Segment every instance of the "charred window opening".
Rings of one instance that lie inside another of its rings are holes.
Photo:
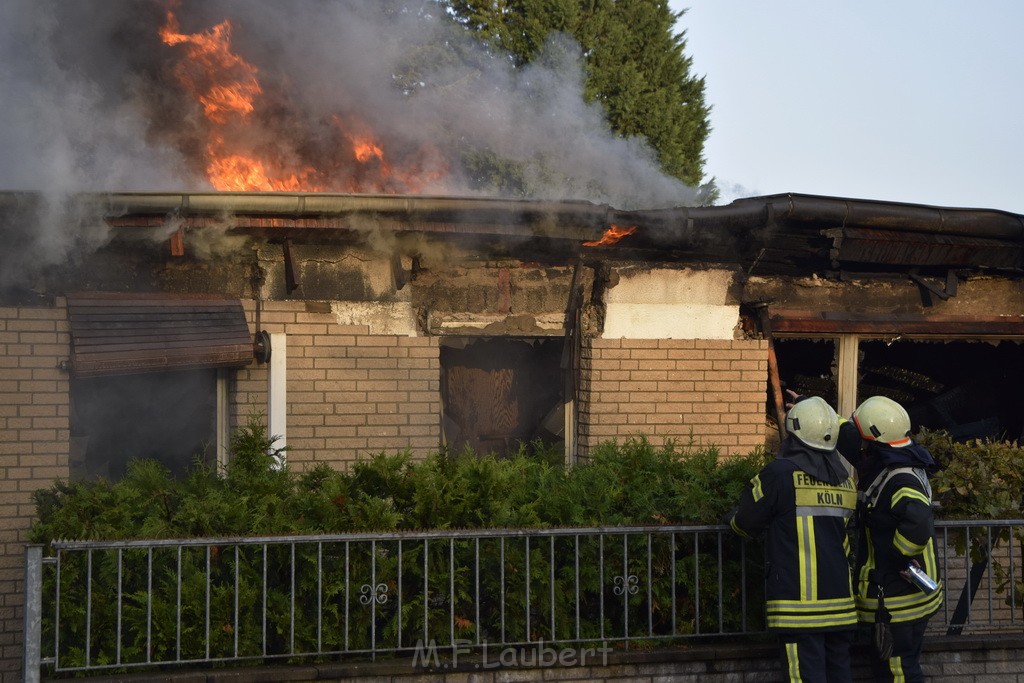
[[[440,350],[444,440],[450,451],[456,453],[468,448],[480,456],[491,452],[501,458],[513,453],[522,445],[539,441],[548,446],[564,443],[564,403],[563,380],[560,365],[563,343],[561,338],[462,338],[445,339]]]
[[[858,396],[885,395],[906,406],[915,429],[922,427],[947,431],[957,440],[980,438],[1020,440],[1024,425],[1024,400],[1019,389],[1024,378],[1024,347],[1009,341],[991,343],[960,341],[938,342],[861,340],[860,349]]]
[[[823,398],[833,406],[837,406],[838,398],[836,375],[836,343],[830,339],[775,339],[774,344],[779,369],[780,383],[784,390],[791,390],[800,395],[819,396]]]
[[[214,457],[217,421],[217,369],[200,369],[71,379],[71,442],[70,477],[80,480],[101,477],[111,480],[119,479],[125,474],[129,461],[137,459],[154,459],[167,467],[174,476],[183,476],[197,456],[208,462]]]
[[[921,427],[949,432],[955,439],[987,438],[1017,440],[1024,438],[1024,394],[1018,390],[1024,380],[1024,346],[1012,341],[904,340],[861,339],[858,344],[857,401],[873,395],[887,396],[907,407],[915,431]],[[822,396],[833,405],[838,405],[838,342],[831,339],[775,338],[775,348],[782,387],[801,394]]]

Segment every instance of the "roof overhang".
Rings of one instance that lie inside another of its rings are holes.
[[[78,200],[122,234],[157,229],[185,231],[217,228],[235,233],[258,235],[272,241],[316,242],[351,238],[373,230],[423,234],[436,239],[471,238],[473,244],[521,245],[531,242],[541,254],[545,245],[553,245],[556,254],[608,259],[732,263],[760,273],[799,273],[849,270],[868,272],[880,266],[893,271],[917,266],[925,269],[984,268],[1024,271],[1024,216],[991,209],[953,208],[789,193],[740,199],[728,205],[627,211],[583,201],[522,200],[479,197],[297,193],[113,193],[80,195]],[[636,230],[609,246],[593,246],[611,225],[636,226]],[[0,209],[21,205],[15,195],[0,195]]]

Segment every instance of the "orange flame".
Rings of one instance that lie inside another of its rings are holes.
[[[168,11],[166,24],[159,31],[161,39],[168,45],[186,45],[186,54],[189,61],[179,63],[174,70],[175,75],[186,89],[197,96],[204,109],[204,113],[210,121],[220,124],[226,123],[233,114],[243,118],[255,110],[254,100],[263,91],[257,79],[258,70],[239,56],[231,52],[231,25],[227,20],[205,32],[190,34],[180,34],[180,24],[172,12]],[[218,82],[218,78],[226,78],[227,82]]]
[[[637,226],[631,226],[625,227],[612,224],[605,232],[601,238],[596,241],[584,242],[583,246],[591,247],[600,246],[608,246],[613,245],[620,241],[623,237],[633,234],[638,228]]]
[[[448,164],[436,149],[424,147],[405,151],[399,168],[385,157],[384,146],[365,123],[354,116],[334,116],[320,123],[331,131],[326,138],[313,132],[298,130],[292,118],[287,125],[271,114],[261,116],[261,108],[272,112],[278,104],[263,102],[268,97],[259,81],[259,70],[231,49],[232,25],[226,20],[210,29],[192,34],[181,33],[178,17],[168,10],[165,24],[158,32],[165,45],[184,48],[184,59],[174,65],[172,72],[179,85],[201,106],[203,115],[199,127],[206,140],[188,147],[203,158],[195,160],[218,191],[282,191],[415,192],[448,173]],[[342,151],[346,142],[351,146],[351,157]],[[308,160],[315,154],[323,155],[316,163]]]

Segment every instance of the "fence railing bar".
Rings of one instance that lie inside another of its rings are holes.
[[[525,557],[525,562],[524,591],[525,599],[524,603],[525,609],[525,638],[528,643],[530,641],[531,625],[530,619],[531,611],[530,580],[531,573],[530,564],[530,536],[524,537]]]
[[[454,547],[454,538],[450,538],[449,542],[449,632],[450,641],[454,653],[457,649],[455,634],[455,570]]]
[[[987,600],[988,620],[991,624],[993,620],[993,604],[994,580],[989,580],[986,593]],[[992,526],[986,526],[986,539],[988,551],[989,562],[992,563],[992,552],[994,548],[992,534]]]
[[[746,544],[740,543],[740,576],[741,584],[740,588],[741,610],[741,628],[745,633],[747,630],[747,599],[746,552]]]
[[[599,590],[599,613],[600,635],[603,640],[605,636],[604,602],[605,590],[604,563],[604,535],[598,536],[599,550],[598,562],[599,568],[599,580],[598,584]]]
[[[289,653],[295,654],[295,642],[296,620],[295,610],[296,594],[296,570],[295,553],[296,549],[294,541],[288,545],[290,549],[289,596]]]
[[[701,634],[701,602],[699,560],[699,542],[698,533],[694,531],[693,535],[694,581],[694,630],[697,635]]]
[[[220,545],[260,545],[264,544],[311,543],[318,540],[327,543],[339,543],[347,541],[365,542],[372,539],[378,541],[417,540],[446,540],[452,536],[452,530],[440,529],[427,531],[374,532],[353,532],[336,534],[239,536],[169,539],[90,541],[58,540],[51,541],[49,545],[52,549],[78,550],[141,547],[164,547]],[[506,538],[590,535],[644,534],[651,531],[651,525],[625,525],[616,526],[560,527],[469,529],[459,529],[458,538]],[[692,525],[675,524],[657,526],[659,532],[681,531],[691,533],[704,533],[730,529],[724,525]],[[985,523],[993,525],[1014,523],[1014,520],[986,520]],[[953,527],[957,522],[946,522]]]
[[[718,600],[718,615],[719,633],[724,633],[724,568],[723,541],[722,532],[716,533],[717,541],[717,574],[718,590],[717,594]]]
[[[557,641],[556,628],[555,589],[555,537],[551,536],[549,540],[549,590],[550,612],[550,627],[549,640],[553,642]]]
[[[653,583],[652,560],[652,535],[648,532],[647,539],[647,597],[648,633],[649,636],[653,636],[653,609],[651,608],[653,604]]]
[[[61,607],[62,567],[61,561],[62,557],[62,552],[58,549],[56,553],[56,559],[57,561],[55,573],[56,577],[55,582],[55,601],[54,656],[54,666],[59,670],[60,666],[59,662],[60,648],[61,614],[60,605]]]
[[[630,580],[633,576],[629,573],[628,558],[629,560],[628,534],[623,534],[623,566],[622,583],[623,607],[623,637],[628,640],[629,634],[629,601],[630,591],[632,587]]]
[[[403,566],[403,542],[399,538],[397,546],[397,642],[398,649],[402,649],[402,633],[403,627],[402,616],[404,611],[403,592],[403,578],[402,574]]]
[[[120,664],[121,660],[122,630],[123,590],[123,549],[117,549],[117,560],[116,597],[116,626],[115,649],[115,663]]]
[[[677,635],[677,600],[676,587],[677,583],[676,576],[676,533],[672,532],[670,538],[671,538],[670,549],[671,583],[671,633],[673,636]]]
[[[267,590],[268,584],[268,544],[264,543],[262,546],[262,601],[261,609],[262,627],[262,635],[261,639],[263,656],[268,655],[267,611],[268,613],[268,594]]]
[[[182,600],[181,600],[183,568],[182,563],[182,558],[183,548],[179,546],[177,549],[176,586],[176,644],[175,648],[176,654],[176,661],[181,661],[182,612]],[[265,596],[265,585],[263,593]]]
[[[323,550],[323,542],[317,542],[317,561],[316,565],[317,579],[317,624],[316,628],[317,638],[317,644],[316,651],[320,653],[323,649],[322,635],[323,617],[323,560],[322,556]]]
[[[344,544],[345,553],[344,568],[344,589],[343,593],[344,607],[344,650],[348,652],[350,645],[349,635],[350,617],[350,602],[351,598],[350,579],[350,544],[347,540]]]
[[[154,550],[151,548],[147,550],[147,599],[146,640],[147,648],[146,659],[147,663],[152,661],[152,638],[153,616],[153,605],[154,601],[153,588],[153,556]]]
[[[949,577],[949,564],[948,560],[949,556],[949,526],[942,526],[943,544],[942,569],[942,576]],[[943,601],[943,609],[944,621],[947,625],[950,621],[949,614],[949,601],[948,596]]]
[[[580,638],[581,628],[581,596],[579,550],[580,537],[578,533],[574,537],[574,581],[575,601],[574,605],[575,613],[575,635],[577,642]]]
[[[370,549],[371,553],[371,574],[369,600],[371,611],[371,650],[376,654],[376,616],[377,594],[377,581],[376,562],[377,556],[376,541],[371,541]]]
[[[505,537],[500,538],[499,558],[500,576],[499,584],[500,590],[500,626],[501,642],[505,642],[506,632],[506,617],[505,604],[506,600],[505,581]]]
[[[205,578],[205,659],[210,659],[211,637],[211,553],[212,545],[208,544],[205,547],[205,561],[206,565]]]
[[[1009,603],[1011,607],[1010,612],[1010,624],[1016,624],[1016,595],[1015,591],[1016,585],[1016,565],[1014,559],[1015,536],[1014,531],[1014,527],[1011,525],[1008,530],[1009,534],[1009,544],[1008,554],[1009,560],[1009,582],[1010,594]]]
[[[481,642],[481,625],[480,604],[481,600],[480,583],[480,538],[474,539],[474,585],[475,607],[475,621],[476,643],[478,646]]]
[[[93,550],[90,549],[87,554],[86,601],[86,638],[84,650],[85,650],[85,663],[87,667],[91,662],[91,629],[92,621],[91,617],[92,603],[92,578]]]
[[[240,602],[239,598],[240,588],[240,547],[235,544],[234,549],[234,578],[233,605],[233,626],[232,630],[233,638],[233,652],[236,659],[239,655],[239,639],[240,623],[239,619],[240,609]]]
[[[967,583],[967,589],[969,593],[973,593],[973,587],[970,583],[971,569],[971,555],[970,551],[971,545],[970,535],[971,529],[970,525],[964,527],[965,539],[965,575]],[[968,608],[964,621],[965,626],[971,624],[971,610]],[[973,595],[970,595],[973,603]]]
[[[423,545],[423,594],[424,624],[423,643],[429,643],[429,577],[428,570],[429,540],[425,539]]]

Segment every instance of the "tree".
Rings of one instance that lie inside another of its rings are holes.
[[[692,59],[685,55],[685,32],[675,32],[675,22],[685,13],[671,11],[666,0],[439,0],[463,26],[477,33],[494,51],[506,51],[518,66],[530,63],[540,54],[551,31],[569,33],[582,47],[586,70],[585,95],[589,101],[600,101],[612,130],[625,137],[640,136],[648,140],[665,172],[697,188],[704,182],[704,145],[710,131],[709,112],[704,96],[704,79],[691,75]],[[718,194],[711,180],[703,190],[712,199]]]

